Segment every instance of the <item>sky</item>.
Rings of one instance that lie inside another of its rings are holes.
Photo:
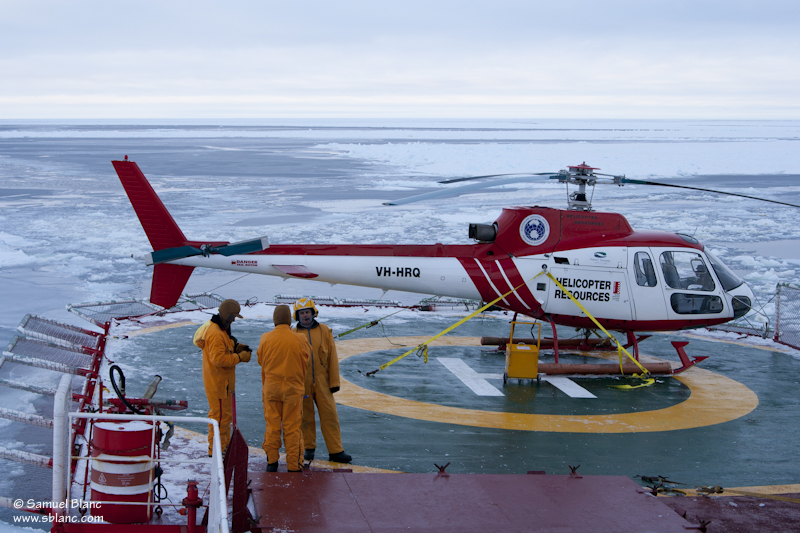
[[[659,118],[800,119],[800,3],[790,0],[544,1],[532,0],[452,1],[446,0],[358,1],[116,1],[3,0],[0,17],[0,119],[97,118],[221,118],[326,117],[347,118]]]

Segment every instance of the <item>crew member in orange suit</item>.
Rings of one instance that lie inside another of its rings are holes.
[[[305,393],[302,430],[305,447],[304,455],[305,461],[313,461],[316,447],[315,404],[319,412],[320,426],[329,454],[329,460],[333,462],[350,463],[353,458],[343,450],[337,410],[333,394],[340,390],[339,362],[331,328],[316,321],[318,314],[314,301],[310,298],[302,298],[293,303],[294,314],[297,321],[295,332],[309,341],[311,348],[311,355],[305,382]]]
[[[201,341],[203,350],[203,379],[209,406],[209,413],[208,417],[218,421],[220,432],[220,444],[222,452],[226,451],[231,435],[232,411],[232,396],[235,390],[235,366],[240,363],[249,361],[251,357],[251,349],[245,344],[241,344],[232,336],[230,327],[237,317],[242,319],[240,305],[236,300],[228,299],[221,303],[217,314],[213,316],[205,330]],[[209,425],[208,448],[209,457],[213,454],[213,427]]]
[[[257,352],[258,361],[262,369],[263,402],[266,425],[263,448],[267,456],[267,472],[277,472],[282,429],[286,453],[287,471],[292,472],[301,472],[303,468],[303,445],[301,428],[305,377],[310,349],[308,342],[291,331],[291,311],[288,305],[277,305],[273,315],[274,329],[262,335]]]

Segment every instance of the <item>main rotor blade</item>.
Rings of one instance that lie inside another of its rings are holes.
[[[721,191],[695,187],[648,181],[624,178],[620,178],[620,183],[625,183],[649,185],[677,188],[700,191],[733,196],[773,203],[788,206],[800,208],[800,205],[757,197],[741,194]]]
[[[554,172],[546,172],[544,173],[514,173],[498,174],[468,177],[456,178],[440,181],[437,183],[446,184],[488,178],[506,176],[516,176],[520,175],[529,176],[538,176],[543,175],[558,174]]]
[[[384,202],[383,205],[390,205],[394,206],[407,204],[431,199],[447,197],[457,196],[482,189],[513,183],[541,181],[540,175],[524,174],[517,177],[503,179],[480,183],[475,183],[458,187],[450,188],[446,188],[389,202]]]

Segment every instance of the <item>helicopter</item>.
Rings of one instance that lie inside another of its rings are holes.
[[[398,205],[444,196],[461,194],[500,184],[549,178],[567,185],[568,209],[533,206],[506,207],[492,224],[469,224],[468,235],[475,243],[447,245],[441,244],[270,244],[267,237],[240,242],[194,241],[187,239],[136,163],[125,158],[111,162],[153,247],[145,262],[154,267],[150,301],[167,309],[176,304],[194,268],[199,267],[301,279],[485,301],[498,300],[497,305],[506,310],[550,323],[555,337],[557,325],[595,329],[593,318],[607,329],[625,333],[636,349],[636,332],[680,330],[714,326],[746,315],[751,309],[754,296],[747,284],[692,236],[662,231],[635,231],[622,214],[595,211],[591,206],[595,185],[603,179],[620,186],[630,183],[683,188],[743,197],[798,207],[794,204],[693,187],[630,179],[622,175],[603,174],[585,163],[552,173],[499,174],[447,180],[440,183],[475,182],[450,189],[410,197],[385,205]],[[570,295],[583,305],[576,307]]]

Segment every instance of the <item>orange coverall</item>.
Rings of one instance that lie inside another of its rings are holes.
[[[273,330],[262,335],[257,352],[258,362],[262,369],[263,402],[266,425],[263,448],[267,455],[267,463],[278,463],[282,429],[288,471],[298,471],[303,469],[303,445],[301,428],[305,376],[310,352],[310,347],[304,339],[293,333],[288,324],[278,324]]]
[[[240,362],[239,355],[234,352],[234,340],[215,323],[211,322],[206,330],[203,346],[203,378],[205,390],[209,405],[209,417],[219,422],[221,440],[220,445],[224,454],[230,439],[232,419],[231,394],[235,391],[235,365]],[[213,433],[212,426],[209,426],[209,455],[212,455]]]
[[[309,329],[294,327],[296,333],[310,342],[312,350],[305,381],[305,398],[303,404],[303,417],[302,430],[305,449],[316,449],[315,403],[319,412],[320,428],[330,455],[344,451],[335,400],[330,390],[333,387],[340,387],[339,360],[331,329],[322,323],[316,327]]]

